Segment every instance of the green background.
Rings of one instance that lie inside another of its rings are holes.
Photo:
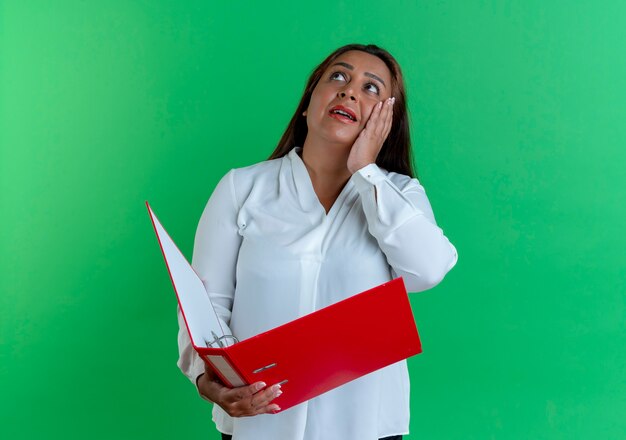
[[[425,353],[410,360],[412,391],[411,439],[626,439],[625,198],[626,131],[626,3],[619,1],[395,1],[289,3],[188,1],[0,1],[0,438],[132,439],[216,438],[207,405],[177,368],[175,299],[143,202],[148,199],[185,254],[190,257],[197,220],[217,180],[230,169],[260,161],[269,156],[296,106],[308,74],[332,49],[350,42],[374,42],[390,50],[403,66],[408,89],[417,166],[439,223],[459,251],[459,262],[439,286],[411,298]]]

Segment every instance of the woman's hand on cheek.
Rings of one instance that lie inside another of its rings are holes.
[[[379,102],[374,108],[364,128],[359,135],[351,148],[347,163],[347,167],[352,174],[369,164],[374,163],[390,131],[392,123],[394,98]]]

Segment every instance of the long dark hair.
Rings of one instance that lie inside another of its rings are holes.
[[[327,68],[342,54],[349,51],[357,50],[376,56],[384,62],[391,73],[392,81],[392,96],[396,97],[393,109],[393,118],[391,130],[376,160],[377,165],[384,169],[417,178],[413,165],[411,149],[409,120],[407,106],[407,100],[402,73],[399,65],[393,56],[385,50],[375,45],[350,44],[338,48],[314,69],[308,80],[302,97],[298,106],[276,148],[269,159],[276,159],[284,156],[295,146],[303,146],[308,131],[306,119],[302,114],[308,107],[312,93]]]

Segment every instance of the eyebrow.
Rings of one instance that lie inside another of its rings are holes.
[[[387,87],[384,81],[378,76],[372,73],[368,72],[364,72],[364,75],[368,77],[372,78],[380,82],[383,86]],[[332,65],[335,66],[337,65],[345,67],[349,70],[354,70],[353,66],[347,63],[343,62],[338,62]]]

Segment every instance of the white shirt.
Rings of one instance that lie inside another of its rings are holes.
[[[196,234],[192,265],[202,280],[221,320],[240,341],[402,275],[408,291],[416,292],[428,289],[438,284],[457,261],[457,251],[437,225],[424,189],[415,178],[383,170],[374,164],[364,167],[351,177],[327,214],[314,191],[308,172],[298,153],[297,147],[284,157],[231,171],[219,182],[202,215]],[[214,405],[213,418],[219,431],[233,435],[235,440],[374,440],[384,437],[409,433],[409,380],[406,362],[402,361],[372,373],[280,413],[242,418],[230,418],[218,405]],[[193,383],[204,370],[203,362],[193,349],[179,310],[179,368]]]

